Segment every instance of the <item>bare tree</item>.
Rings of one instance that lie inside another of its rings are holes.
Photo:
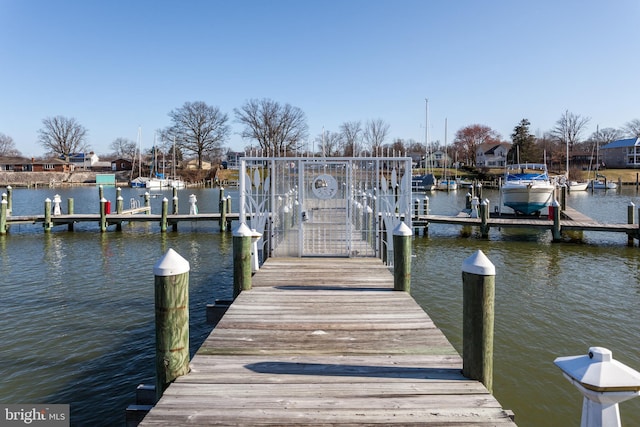
[[[324,156],[331,157],[338,156],[340,153],[341,138],[341,134],[336,132],[326,131],[322,131],[324,132],[315,137],[315,143],[318,148],[317,150],[321,152]]]
[[[0,133],[0,156],[9,157],[17,157],[21,156],[20,151],[16,148],[13,140],[10,136]]]
[[[135,157],[137,152],[137,147],[135,142],[129,139],[122,137],[118,137],[111,143],[110,147],[113,151],[114,157],[130,160],[132,161]]]
[[[195,102],[187,102],[181,107],[171,111],[169,115],[173,124],[160,134],[166,143],[171,143],[175,140],[181,151],[194,153],[197,158],[197,168],[202,169],[203,156],[208,155],[217,156],[221,155],[222,146],[230,134],[230,127],[227,123],[229,117],[217,107],[210,106],[200,100]]]
[[[360,121],[344,122],[340,127],[341,138],[344,145],[343,150],[343,154],[346,156],[358,156],[362,130]]]
[[[560,119],[558,119],[554,128],[550,132],[551,137],[568,146],[570,152],[573,152],[574,144],[580,143],[580,137],[586,126],[589,122],[590,118],[571,113],[567,111]]]
[[[640,119],[635,119],[626,123],[623,128],[623,131],[627,136],[632,137],[640,138]]]
[[[589,148],[586,146],[591,146],[595,142],[597,142],[599,146],[602,146],[614,141],[615,141],[624,137],[623,131],[613,128],[603,128],[598,130],[592,134],[586,142],[587,143],[585,148]]]
[[[460,156],[459,160],[468,165],[475,165],[476,161],[476,150],[479,145],[487,143],[499,143],[501,138],[500,134],[496,131],[487,126],[478,124],[474,124],[462,128],[456,132],[453,144],[454,150],[458,152]]]
[[[369,120],[366,125],[364,130],[363,137],[364,142],[369,145],[370,148],[373,155],[377,155],[379,150],[382,146],[384,141],[388,135],[390,126],[384,120],[380,119],[376,119],[374,120]]]
[[[286,153],[295,151],[299,149],[303,140],[307,138],[308,132],[305,113],[299,108],[287,104],[283,105],[269,99],[253,99],[246,102],[242,107],[234,110],[236,121],[245,126],[240,135],[247,139],[255,140],[265,152],[274,155],[286,155]]]
[[[56,116],[43,119],[43,127],[39,131],[39,141],[43,147],[51,153],[63,156],[68,160],[69,156],[74,153],[83,152],[89,149],[85,142],[87,131],[83,126],[79,124],[75,118],[69,118],[61,116]]]

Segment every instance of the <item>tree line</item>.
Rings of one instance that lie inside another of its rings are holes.
[[[512,144],[507,162],[540,162],[546,159],[552,162],[566,157],[566,146],[571,153],[578,151],[590,152],[595,145],[600,146],[625,137],[640,137],[640,119],[631,120],[620,129],[607,128],[599,129],[586,139],[582,139],[590,118],[565,111],[556,122],[554,128],[540,136],[531,135],[529,119],[523,119],[515,126],[510,141],[505,141],[499,133],[486,125],[474,124],[458,129],[450,147],[442,147],[440,141],[419,142],[412,139],[405,140],[398,138],[387,144],[390,126],[382,119],[343,122],[336,131],[326,130],[310,139],[305,113],[300,108],[266,99],[251,99],[233,110],[235,120],[241,127],[240,135],[250,143],[244,150],[267,156],[307,155],[336,156],[380,156],[391,152],[397,155],[427,156],[429,151],[445,150],[450,159],[469,166],[475,166],[477,148],[483,144],[495,144],[508,142]],[[197,169],[202,169],[203,160],[219,161],[225,153],[224,145],[232,134],[229,116],[218,108],[201,101],[189,102],[169,112],[170,125],[157,131],[157,150],[168,154],[172,148],[176,150],[178,160],[188,156],[197,159]],[[74,118],[56,116],[43,119],[41,128],[38,132],[38,140],[48,155],[67,158],[74,153],[91,151],[87,141],[88,131]],[[110,145],[113,156],[133,160],[137,154],[137,142],[119,136]],[[0,133],[0,156],[20,156],[11,137]]]

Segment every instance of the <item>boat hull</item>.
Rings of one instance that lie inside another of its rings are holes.
[[[506,184],[501,188],[503,204],[517,212],[527,215],[533,214],[548,206],[552,203],[553,199],[554,186],[551,184],[542,183],[540,184]]]
[[[436,187],[437,190],[444,191],[450,191],[457,190],[457,182],[454,180],[442,180],[440,181],[439,181]]]

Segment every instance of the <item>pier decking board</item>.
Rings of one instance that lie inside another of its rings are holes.
[[[372,425],[504,426],[515,425],[497,401],[481,383],[462,377],[462,359],[442,333],[408,293],[393,291],[393,276],[377,258],[270,258],[254,276],[252,290],[241,293],[192,359],[191,372],[175,381],[140,425],[144,426],[209,425]]]

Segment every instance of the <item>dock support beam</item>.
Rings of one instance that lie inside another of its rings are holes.
[[[491,393],[492,392],[493,372],[494,303],[495,297],[495,267],[482,251],[478,250],[475,254],[463,261],[462,269],[463,289],[463,375],[468,378],[481,381]]]
[[[241,223],[239,227],[233,232],[233,282],[234,286],[233,291],[233,296],[234,300],[242,291],[250,290],[252,286],[251,249],[251,245],[253,233],[245,223]]]
[[[178,377],[187,374],[189,369],[189,262],[172,249],[169,249],[163,257],[154,265],[154,274],[156,346],[156,396],[158,400],[170,383]]]
[[[394,260],[393,270],[394,276],[394,290],[401,291],[410,292],[411,274],[411,254],[412,256],[411,245],[412,231],[403,221],[393,230],[393,238]]]

